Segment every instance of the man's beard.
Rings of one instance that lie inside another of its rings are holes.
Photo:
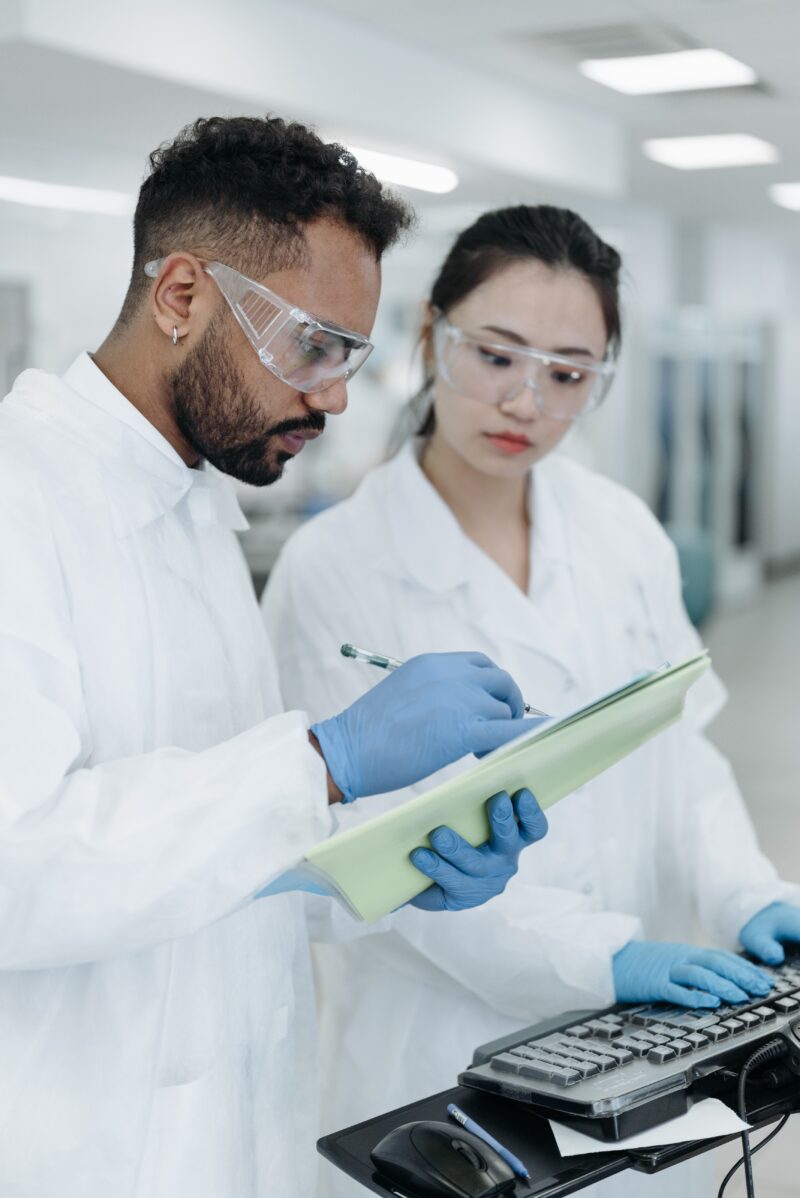
[[[258,486],[270,485],[281,477],[285,463],[294,456],[277,445],[278,436],[310,430],[321,433],[325,426],[325,413],[313,411],[305,418],[270,424],[268,415],[232,361],[220,332],[221,320],[215,320],[209,327],[200,343],[174,372],[170,380],[176,423],[182,435],[201,457],[223,472],[243,482]]]

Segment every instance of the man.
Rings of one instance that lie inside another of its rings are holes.
[[[511,679],[480,654],[418,657],[340,715],[309,730],[303,712],[282,713],[273,661],[234,530],[245,525],[229,483],[204,463],[252,484],[267,485],[346,402],[346,380],[365,358],[379,291],[381,254],[409,223],[409,212],[340,148],[282,120],[199,120],[153,156],[135,215],[133,276],[120,318],[94,357],[83,353],[61,379],[27,370],[0,409],[0,1190],[5,1198],[157,1198],[254,1198],[264,1194],[309,1195],[313,1179],[315,1095],[313,1009],[302,897],[285,891],[287,871],[330,830],[328,804],[407,785],[468,752],[487,751],[525,730],[521,696]],[[488,857],[463,844],[432,860],[440,907],[484,902],[512,876],[520,848],[543,835],[546,824],[524,791],[510,804],[494,807]]]

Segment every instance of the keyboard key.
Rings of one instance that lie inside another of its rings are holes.
[[[668,1047],[672,1048],[678,1057],[686,1055],[692,1051],[692,1046],[687,1039],[674,1039],[669,1043]]]
[[[612,1013],[601,1017],[602,1022],[621,1024],[625,1022],[624,1018],[621,1014]]]
[[[558,1067],[542,1061],[523,1061],[518,1069],[521,1076],[533,1078],[539,1080],[549,1081]]]
[[[629,1022],[638,1026],[646,1027],[661,1020],[661,1011],[657,1008],[650,1007],[633,1013],[629,1016]]]
[[[535,1059],[537,1054],[534,1050],[525,1045],[521,1045],[510,1049],[509,1052],[513,1055],[530,1059]]]
[[[571,1062],[571,1067],[577,1069],[583,1079],[589,1078],[596,1075],[600,1072],[600,1068],[598,1064],[588,1059],[584,1060],[579,1060],[573,1059]]]
[[[632,1033],[632,1038],[639,1039],[652,1047],[655,1046],[667,1044],[672,1037],[655,1034],[648,1030]]]
[[[672,1029],[679,1028],[681,1036],[688,1030],[700,1032],[706,1027],[718,1022],[717,1016],[700,1016],[689,1011],[683,1015],[677,1016],[666,1021]]]
[[[710,1043],[710,1038],[707,1033],[695,1032],[687,1032],[682,1038],[689,1043],[694,1052],[706,1046]]]
[[[590,1028],[585,1025],[579,1024],[565,1029],[565,1034],[580,1039],[586,1038],[592,1035]]]
[[[777,1017],[777,1011],[772,1007],[763,1005],[753,1009],[753,1014],[759,1016],[763,1022],[769,1022]]]
[[[521,1059],[508,1053],[501,1053],[491,1059],[490,1066],[494,1069],[498,1071],[513,1073],[519,1073],[520,1069]]]
[[[575,1084],[581,1080],[581,1075],[577,1069],[567,1068],[553,1070],[551,1077],[551,1081],[560,1086],[567,1086]]]
[[[737,1019],[732,1018],[721,1021],[719,1026],[727,1029],[732,1034],[737,1034],[745,1030],[744,1024]]]
[[[646,1056],[652,1045],[645,1041],[637,1039],[632,1036],[628,1036],[619,1039],[615,1041],[615,1048],[620,1049],[624,1049],[630,1052],[636,1057],[640,1058]]]
[[[583,1045],[579,1042],[570,1043],[566,1042],[557,1046],[554,1050],[563,1058],[570,1060],[585,1060],[585,1055]]]
[[[654,1064],[661,1064],[666,1063],[676,1058],[676,1051],[667,1045],[653,1047],[648,1054],[647,1060]]]
[[[762,1018],[754,1011],[745,1011],[736,1016],[746,1030],[750,1030],[763,1022]]]
[[[587,1051],[586,1058],[599,1066],[600,1072],[606,1072],[619,1067],[619,1062],[612,1057],[607,1055],[593,1052],[590,1055]]]
[[[733,1030],[721,1024],[706,1028],[704,1033],[712,1043],[718,1042],[731,1036]]]
[[[782,1014],[788,1014],[800,1008],[800,1000],[794,997],[788,997],[784,996],[774,1000],[774,1007]]]
[[[623,1029],[618,1025],[611,1023],[606,1023],[601,1020],[592,1020],[587,1022],[586,1026],[594,1037],[604,1040],[610,1040],[623,1034]]]
[[[653,1034],[663,1035],[669,1038],[674,1037],[674,1030],[664,1023],[658,1023],[651,1025],[647,1030]]]
[[[619,1048],[620,1041],[616,1040],[614,1045],[610,1045],[604,1050],[606,1055],[613,1057],[620,1065],[626,1064],[634,1059],[634,1054],[629,1050]]]

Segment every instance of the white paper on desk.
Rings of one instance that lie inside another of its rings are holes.
[[[718,1099],[708,1098],[690,1108],[688,1112],[674,1119],[637,1134],[615,1142],[600,1141],[555,1121],[549,1120],[561,1157],[603,1152],[614,1152],[665,1145],[681,1142],[739,1134],[749,1128],[733,1111]]]

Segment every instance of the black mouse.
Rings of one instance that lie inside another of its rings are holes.
[[[450,1123],[431,1121],[418,1121],[399,1126],[385,1136],[371,1152],[371,1158],[376,1167],[386,1178],[421,1198],[488,1198],[508,1192],[513,1188],[515,1180],[513,1172],[506,1162],[488,1145],[475,1135]]]

